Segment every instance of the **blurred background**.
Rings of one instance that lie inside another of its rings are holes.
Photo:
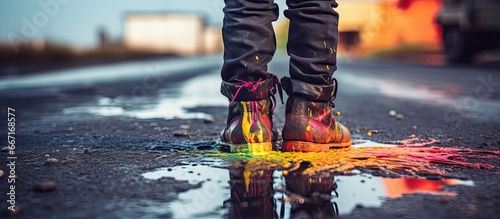
[[[188,56],[212,53],[219,53],[222,49],[220,30],[223,16],[222,11],[223,1],[189,0],[180,1],[166,0],[147,0],[143,1],[127,0],[112,0],[103,2],[97,0],[81,1],[59,0],[42,0],[38,1],[0,1],[0,62],[4,67],[10,66],[4,74],[16,73],[14,66],[37,63],[40,71],[44,69],[43,63],[52,62],[51,66],[73,64],[87,64],[143,58],[155,56],[176,56],[181,55]]]
[[[185,0],[181,1],[167,0],[109,0],[105,1],[91,0],[84,1],[66,0],[41,0],[37,1],[0,1],[0,63],[2,74],[14,74],[31,71],[21,67],[28,64],[37,64],[36,71],[63,65],[77,65],[145,58],[157,56],[192,56],[221,53],[223,50],[221,33],[223,0]],[[354,58],[413,60],[430,64],[461,63],[475,63],[497,58],[500,39],[500,0],[339,0],[340,26],[339,55]],[[281,13],[280,18],[275,24],[279,50],[284,52],[286,45],[288,22],[281,12],[286,8],[285,0],[275,0],[280,6]]]

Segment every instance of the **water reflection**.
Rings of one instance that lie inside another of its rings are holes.
[[[173,177],[177,180],[186,180],[192,184],[203,183],[200,188],[190,190],[179,194],[179,200],[168,203],[168,209],[172,212],[173,218],[203,218],[208,215],[212,217],[233,218],[337,218],[339,214],[338,205],[331,200],[339,195],[334,191],[337,187],[333,175],[315,176],[307,176],[302,173],[311,164],[303,163],[299,168],[286,174],[279,170],[268,169],[254,170],[251,165],[229,166],[229,171],[225,169],[196,165],[187,165],[161,169],[143,174],[144,178],[157,180],[164,177]],[[229,182],[229,187],[223,185]],[[223,197],[226,197],[225,201],[221,201]]]
[[[312,175],[304,174],[304,171],[311,167],[311,163],[302,162],[298,168],[292,171],[254,170],[247,165],[235,167],[230,169],[231,198],[223,205],[229,209],[228,218],[337,218],[341,215],[350,214],[357,206],[372,207],[380,207],[384,199],[400,197],[404,194],[420,193],[455,196],[454,192],[443,190],[442,186],[453,185],[473,185],[472,181],[462,181],[453,179],[435,180],[429,180],[418,178],[392,178],[374,177],[369,175],[335,176],[330,173],[323,173],[319,175]]]
[[[285,189],[287,197],[285,201],[290,203],[291,207],[290,212],[290,218],[339,218],[339,209],[335,199],[339,197],[339,195],[336,190],[337,186],[333,175],[329,174],[325,174],[316,176],[311,176],[303,174],[304,170],[310,167],[310,163],[304,162],[300,164],[299,168],[293,171],[289,172],[285,175],[286,188]]]
[[[333,194],[337,195],[335,190],[337,187],[333,176],[328,175],[312,177],[302,174],[303,170],[309,167],[309,163],[304,163],[296,170],[292,171],[285,175],[273,174],[273,170],[265,170],[251,171],[242,166],[230,169],[231,198],[224,205],[229,208],[228,218],[338,218],[339,214],[338,208],[336,203],[332,202]],[[283,186],[283,176],[285,181]]]
[[[245,169],[244,166],[234,168],[230,169],[230,199],[224,203],[224,206],[229,208],[228,214],[228,218],[276,218],[276,203],[273,197],[274,192],[272,175],[274,174],[272,170],[261,170],[253,172]]]
[[[455,192],[443,190],[443,186],[452,185],[473,185],[472,181],[462,181],[453,179],[435,180],[428,180],[420,178],[391,178],[377,177],[358,173],[354,175],[335,175],[331,173],[325,173],[310,175],[306,173],[313,163],[303,161],[298,167],[291,169],[259,168],[258,163],[248,162],[234,164],[230,164],[227,168],[213,167],[196,164],[164,168],[143,174],[144,178],[156,180],[165,177],[172,177],[179,181],[186,180],[192,184],[201,184],[201,187],[180,193],[178,200],[167,203],[167,208],[171,211],[173,218],[206,218],[209,214],[210,218],[334,218],[351,213],[357,206],[370,207],[381,207],[384,200],[399,197],[404,194],[420,193],[455,196]]]

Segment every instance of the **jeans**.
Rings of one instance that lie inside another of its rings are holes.
[[[222,32],[224,45],[224,62],[221,72],[222,80],[232,83],[236,80],[254,81],[260,78],[267,79],[272,75],[268,72],[268,64],[271,60],[276,50],[276,43],[275,34],[271,23],[277,20],[279,12],[278,5],[271,0],[225,0],[224,17]],[[335,0],[287,0],[288,9],[284,13],[290,22],[287,46],[287,52],[290,57],[290,77],[297,80],[312,84],[321,85],[332,84],[332,74],[336,69],[336,57],[338,38],[338,22],[339,14],[333,10],[338,6]]]

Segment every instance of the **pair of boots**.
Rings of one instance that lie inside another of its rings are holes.
[[[331,148],[347,147],[351,146],[351,135],[349,130],[343,125],[335,120],[334,113],[332,109],[337,87],[336,79],[330,85],[314,85],[287,77],[281,78],[281,85],[276,76],[272,75],[269,79],[262,79],[252,82],[238,80],[239,83],[222,82],[221,93],[230,100],[227,125],[220,135],[223,146],[228,147],[231,152],[247,152],[254,153],[271,151],[274,142],[278,141],[278,133],[272,121],[276,101],[274,96],[277,91],[282,99],[281,86],[289,96],[286,105],[286,111],[285,123],[282,133],[283,142],[281,147],[283,151],[291,151],[310,152],[327,151]]]

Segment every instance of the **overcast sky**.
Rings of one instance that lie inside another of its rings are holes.
[[[8,43],[10,38],[15,36],[30,39],[44,39],[61,42],[80,47],[85,47],[97,45],[97,32],[100,28],[104,28],[112,38],[118,38],[122,34],[124,14],[128,12],[149,12],[168,11],[195,12],[204,14],[207,18],[209,25],[221,25],[223,16],[222,9],[224,5],[222,0],[0,0],[0,42],[4,43]],[[276,0],[281,9],[285,9],[284,0]]]

